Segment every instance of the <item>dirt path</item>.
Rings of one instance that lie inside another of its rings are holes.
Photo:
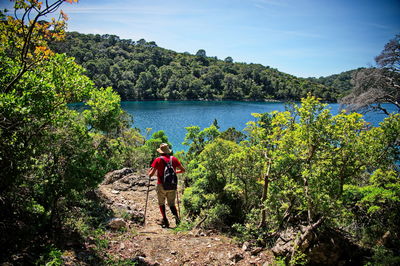
[[[108,236],[110,245],[107,252],[118,258],[125,259],[133,258],[141,265],[266,265],[273,260],[270,252],[259,249],[248,250],[244,247],[237,244],[231,239],[219,234],[198,230],[180,232],[173,230],[175,223],[171,213],[167,207],[167,215],[170,221],[170,229],[164,229],[158,223],[161,217],[158,207],[155,189],[156,179],[152,177],[150,188],[146,222],[145,226],[131,221],[127,222],[127,230],[123,234],[110,232]],[[123,217],[130,213],[134,219],[143,216],[146,197],[148,178],[145,174],[132,173],[99,186],[99,191],[110,205],[116,214],[120,213]]]

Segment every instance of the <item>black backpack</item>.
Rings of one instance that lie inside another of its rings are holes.
[[[175,171],[172,165],[172,162],[173,156],[171,156],[169,161],[168,163],[163,159],[165,158],[160,157],[164,162],[165,163],[163,179],[163,184],[164,190],[176,190],[177,188],[177,176]]]

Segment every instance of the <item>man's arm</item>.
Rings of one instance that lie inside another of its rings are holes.
[[[156,169],[152,167],[148,170],[148,176],[152,177],[155,173],[156,171]]]
[[[178,170],[176,171],[177,175],[179,173],[184,173],[186,171],[184,167],[181,165],[179,165],[177,166]]]
[[[176,157],[172,157],[176,160],[176,165],[177,163],[176,168],[177,168],[176,171],[177,175],[179,173],[184,173],[186,170],[185,169],[180,162]]]

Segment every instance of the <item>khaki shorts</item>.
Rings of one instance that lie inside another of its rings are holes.
[[[176,190],[164,190],[163,185],[161,184],[157,184],[156,189],[158,201],[158,203],[161,207],[161,205],[165,205],[165,199],[167,199],[168,206],[175,206],[175,204]]]

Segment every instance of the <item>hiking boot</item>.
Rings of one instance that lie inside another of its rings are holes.
[[[162,228],[169,228],[169,221],[167,219],[163,219],[162,224],[161,223]]]
[[[180,223],[181,222],[178,216],[175,216],[175,221],[177,227]]]

